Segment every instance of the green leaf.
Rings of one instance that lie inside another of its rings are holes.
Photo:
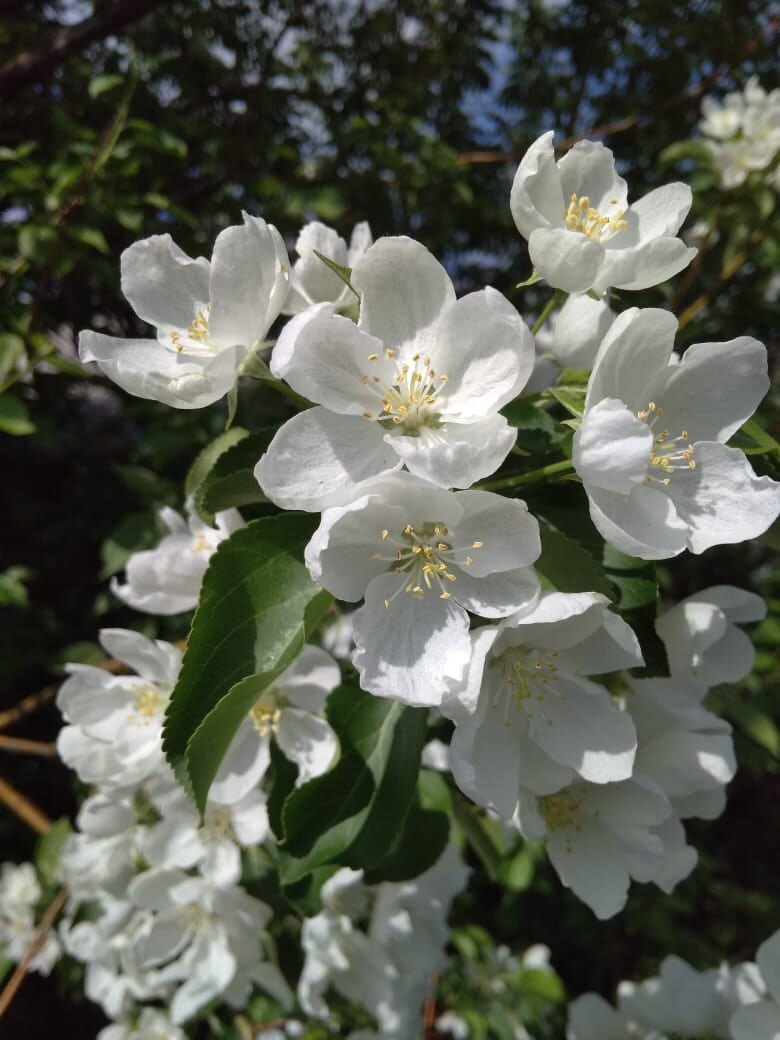
[[[29,412],[25,403],[13,394],[6,393],[0,397],[0,431],[15,436],[24,436],[35,432],[36,427],[29,417]]]
[[[87,246],[105,255],[110,255],[111,251],[105,238],[102,231],[96,228],[82,227],[74,227],[70,229],[70,236],[82,244]]]
[[[575,592],[590,591],[602,593],[612,599],[615,599],[615,592],[603,567],[593,555],[579,543],[561,532],[543,522],[540,525],[542,553],[534,566],[556,590],[563,592]]]
[[[233,427],[218,436],[204,448],[198,455],[188,471],[185,482],[185,494],[188,498],[193,495],[221,455],[240,441],[249,435],[249,431],[241,427]]]
[[[531,884],[535,875],[536,859],[532,846],[527,843],[523,843],[519,850],[512,856],[502,861],[498,870],[498,876],[501,882],[512,891],[525,891]]]
[[[9,606],[26,607],[30,601],[25,583],[33,576],[33,571],[23,566],[13,566],[0,573],[0,606]]]
[[[622,612],[650,606],[655,610],[658,597],[658,585],[654,563],[626,555],[606,544],[603,556],[604,566],[611,582],[618,588],[618,605]]]
[[[118,86],[124,82],[124,77],[116,74],[104,74],[96,77],[89,82],[87,89],[90,97],[94,99]]]
[[[365,872],[364,878],[367,884],[377,884],[381,882],[401,882],[418,876],[433,866],[441,856],[449,839],[450,823],[447,813],[422,808],[418,802],[414,802],[409,810],[402,830],[390,853],[374,868]]]
[[[535,269],[530,276],[525,280],[517,283],[514,288],[518,289],[533,286],[542,280],[542,275],[538,272]]]
[[[328,699],[327,718],[341,742],[341,758],[329,772],[304,784],[290,795],[283,809],[284,841],[280,872],[283,884],[291,884],[316,868],[333,863],[365,869],[376,867],[392,850],[399,837],[413,797],[427,725],[427,711],[406,707],[393,700],[375,697],[347,684],[338,688]]]
[[[272,428],[260,430],[240,439],[238,443],[221,454],[197,490],[195,497],[195,508],[205,523],[214,524],[214,514],[223,510],[267,501],[254,477],[254,469],[276,431]]]
[[[551,387],[547,392],[553,397],[575,418],[581,418],[584,412],[585,394],[585,388],[569,387]]]
[[[141,512],[127,514],[101,545],[101,555],[102,565],[99,576],[101,580],[105,580],[123,568],[131,554],[151,547],[155,540],[155,525],[149,514]]]
[[[259,695],[294,658],[304,644],[306,631],[319,621],[331,598],[313,583],[299,556],[316,527],[316,518],[305,514],[287,513],[250,523],[220,544],[207,570],[178,680],[166,714],[163,750],[185,786],[190,788],[201,810],[220,762],[241,722]]]
[[[661,166],[667,166],[686,159],[693,159],[705,164],[711,165],[713,156],[710,146],[703,139],[698,138],[675,142],[665,148],[659,156],[658,161]]]
[[[315,255],[334,273],[335,273],[354,294],[359,301],[359,295],[352,285],[351,280],[352,268],[340,265],[335,262],[318,251],[314,250]]]
[[[52,824],[49,830],[39,838],[36,846],[34,858],[35,866],[41,879],[45,885],[55,885],[59,882],[61,853],[65,841],[72,832],[72,827],[70,822],[66,817],[62,817]]]

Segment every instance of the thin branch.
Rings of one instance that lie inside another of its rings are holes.
[[[48,934],[65,904],[68,896],[67,888],[62,888],[57,894],[45,912],[28,948],[0,994],[0,1019],[6,1013],[26,976],[29,965],[42,948]]]
[[[15,706],[0,713],[0,731],[7,729],[21,719],[34,712],[54,698],[58,688],[58,684],[52,684],[39,691],[26,696]]]
[[[58,753],[56,743],[52,742],[44,742],[22,738],[13,737],[0,734],[0,751],[35,755],[47,758],[56,758]]]
[[[743,248],[722,269],[714,285],[707,291],[703,293],[681,313],[678,324],[680,330],[684,329],[711,301],[725,283],[735,276],[749,258],[750,252],[748,248]],[[756,230],[751,236],[750,242],[754,245],[761,241],[762,234]]]
[[[143,18],[155,8],[162,5],[165,0],[111,0],[82,22],[58,29],[44,41],[38,49],[23,52],[0,68],[0,99],[7,101],[13,98],[26,87],[47,78],[72,54],[80,51],[92,43],[118,33],[128,25]]]
[[[0,777],[0,801],[35,832],[41,835],[46,834],[52,826],[52,821],[33,803]]]

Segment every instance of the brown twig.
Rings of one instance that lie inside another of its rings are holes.
[[[0,734],[0,751],[35,755],[46,758],[57,758],[57,747],[55,742],[44,742]]]
[[[29,965],[41,949],[57,917],[64,906],[68,896],[68,890],[62,887],[46,910],[28,948],[0,994],[0,1019],[9,1007],[26,976]]]
[[[13,787],[6,781],[0,778],[0,801],[33,830],[40,835],[46,834],[52,826],[52,821],[32,802]]]
[[[39,691],[26,696],[15,706],[0,713],[0,731],[6,729],[21,719],[37,710],[45,704],[52,700],[58,689],[58,684],[52,684]]]

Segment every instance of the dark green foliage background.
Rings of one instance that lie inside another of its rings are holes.
[[[634,199],[663,181],[691,174],[691,161],[658,163],[665,147],[692,134],[703,90],[726,91],[756,73],[768,89],[776,85],[777,16],[763,0],[573,0],[568,4],[485,0],[288,0],[178,0],[140,4],[0,1],[0,379],[18,408],[23,436],[0,435],[0,466],[6,496],[0,528],[0,710],[57,678],[63,661],[101,657],[95,634],[100,626],[127,625],[171,640],[186,636],[187,619],[151,619],[119,606],[106,585],[130,553],[156,541],[155,509],[180,505],[184,477],[194,457],[225,425],[220,407],[192,414],[127,397],[74,364],[75,335],[98,321],[119,336],[144,332],[119,294],[118,253],[138,237],[169,231],[186,251],[209,256],[214,235],[246,209],[276,223],[292,247],[301,223],[318,217],[348,235],[354,222],[368,218],[375,235],[409,233],[446,262],[460,292],[492,283],[532,316],[548,296],[544,285],[513,294],[512,286],[531,272],[524,244],[512,225],[507,195],[517,161],[533,138],[550,127],[569,137],[603,125]],[[668,899],[649,886],[635,887],[625,913],[605,924],[563,889],[543,861],[522,870],[513,891],[477,871],[455,917],[517,950],[543,940],[571,996],[589,987],[609,994],[619,979],[650,974],[671,950],[702,966],[749,956],[779,922],[780,809],[777,638],[780,633],[780,580],[771,535],[761,544],[718,550],[664,566],[665,593],[673,600],[716,581],[754,586],[770,599],[770,618],[758,629],[759,669],[743,690],[718,690],[715,704],[736,726],[740,770],[722,820],[690,827],[701,856],[700,868]],[[750,333],[777,350],[778,306],[763,297],[780,255],[777,221],[758,194],[733,204],[698,170],[693,218],[718,213],[725,232],[691,280],[624,297],[618,305],[673,305],[678,313],[705,291],[711,303],[682,333],[682,344]],[[70,781],[57,763],[3,755],[0,772],[55,818],[73,811]],[[250,429],[273,425],[288,415],[285,402],[258,382],[241,389],[238,419]],[[15,1005],[9,1035],[37,1036],[42,1026],[39,999],[53,1009],[52,984],[30,979]],[[32,837],[3,811],[0,815],[2,860],[30,857]],[[52,706],[11,732],[52,740],[59,722]],[[86,1008],[56,1015],[82,1015],[64,1035],[93,1035],[99,1016]],[[445,984],[444,997],[480,992],[471,976]],[[94,16],[92,41],[82,45],[67,26]],[[72,44],[62,61],[47,54],[47,44],[58,31]],[[743,248],[747,255],[736,274],[719,284],[720,267]],[[558,449],[535,430],[537,458]],[[582,508],[582,493],[573,486],[565,493]],[[762,421],[777,426],[771,401]],[[267,506],[245,509],[247,517],[263,516]]]

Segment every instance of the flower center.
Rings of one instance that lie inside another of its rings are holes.
[[[221,807],[209,811],[203,830],[203,836],[206,841],[215,843],[227,838],[232,837],[232,823],[231,812],[228,807]]]
[[[576,787],[570,787],[556,794],[544,796],[538,799],[539,810],[547,826],[551,830],[567,829],[572,827],[579,832],[583,829],[577,821],[578,811],[584,799],[584,793]]]
[[[277,732],[281,716],[280,699],[274,688],[265,692],[258,700],[249,712],[250,719],[257,733],[262,737],[266,737]]]
[[[518,711],[523,711],[528,718],[533,718],[532,705],[525,703],[532,700],[545,701],[545,686],[557,677],[559,652],[540,653],[537,649],[521,647],[509,647],[495,662],[503,669],[504,686],[508,688],[509,695],[505,702],[504,725],[511,726],[510,704],[513,704]],[[500,693],[492,704],[495,709],[500,699]]]
[[[656,434],[655,425],[664,415],[664,410],[651,401],[646,408],[637,412],[637,418],[647,423],[653,432],[654,436],[650,457],[648,474],[643,482],[647,485],[654,483],[668,486],[674,472],[680,470],[696,470],[696,463],[693,457],[694,447],[689,441],[688,431],[683,429],[678,437],[671,437],[669,429],[663,429]]]
[[[422,427],[437,428],[441,422],[440,414],[436,408],[437,396],[449,378],[446,374],[438,374],[431,366],[431,357],[414,353],[410,363],[401,363],[391,377],[377,375],[370,371],[362,376],[361,382],[376,394],[382,407],[375,414],[369,411],[363,413],[365,418],[379,422],[388,428],[399,427],[399,433],[417,437]],[[395,351],[386,347],[384,354],[388,360],[395,361]],[[368,356],[368,361],[373,364],[379,361],[379,354],[373,353]]]
[[[610,215],[603,215],[590,205],[590,200],[588,196],[578,196],[573,193],[565,215],[566,226],[569,230],[582,233],[597,242],[605,241],[619,232],[628,228],[628,222],[623,218],[624,210],[618,209]],[[618,200],[614,198],[610,200],[610,206],[618,206]]]
[[[208,303],[197,312],[196,316],[186,329],[177,329],[170,332],[170,343],[178,353],[213,353],[216,349],[209,336],[209,313],[212,305]]]
[[[417,598],[424,598],[426,591],[435,591],[441,599],[447,600],[452,597],[447,585],[457,580],[451,569],[452,565],[469,568],[473,562],[472,556],[455,549],[448,539],[450,532],[446,525],[440,522],[426,522],[416,529],[410,522],[404,527],[399,539],[393,537],[388,529],[381,530],[382,543],[396,548],[394,554],[388,555],[378,552],[372,554],[372,559],[388,561],[391,565],[389,569],[402,577],[401,583],[395,593],[383,602],[386,609],[400,592],[406,592]],[[469,549],[478,550],[483,548],[484,542],[474,540]]]
[[[167,700],[160,692],[150,687],[146,687],[136,692],[135,697],[135,701],[133,706],[135,714],[141,722],[145,724],[150,722],[159,715]]]

